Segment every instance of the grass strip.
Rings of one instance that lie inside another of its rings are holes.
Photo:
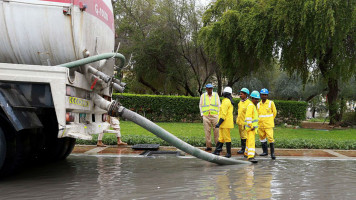
[[[293,129],[281,127],[276,127],[274,130],[275,146],[278,148],[301,149],[333,149],[352,150],[356,150],[356,129],[336,130],[327,131],[325,130],[301,129]],[[205,135],[202,123],[156,123],[160,126],[184,141],[194,146],[199,147],[205,146]],[[121,121],[121,130],[122,140],[130,145],[139,144],[159,144],[165,146],[169,146],[169,144],[148,131],[133,123],[128,121]],[[240,147],[241,144],[237,126],[231,131],[232,147]],[[116,138],[115,134],[106,133],[103,138],[103,143],[110,145],[116,145]],[[97,135],[93,135],[93,139],[89,141],[81,140],[77,140],[77,144],[82,144],[95,145],[97,141]],[[258,137],[256,134],[256,147],[261,147]]]

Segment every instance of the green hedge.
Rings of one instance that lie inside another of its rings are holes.
[[[275,146],[277,148],[300,149],[329,149],[352,150],[356,150],[356,145],[355,141],[343,140],[340,141],[331,139],[305,139],[301,138],[299,139],[295,138],[291,139],[284,139],[276,139]],[[128,145],[141,144],[159,144],[163,146],[171,146],[169,143],[153,135],[151,136],[136,135],[127,135],[123,136],[123,141],[128,143]],[[205,137],[178,137],[182,140],[193,146],[198,147],[205,147]],[[109,134],[105,134],[103,138],[103,143],[107,145],[116,145],[117,140],[116,135]],[[77,140],[76,144],[91,145],[96,145],[97,141],[97,136],[95,135],[92,140]],[[239,138],[232,138],[232,147],[241,147],[241,143]],[[256,147],[261,149],[261,144],[259,141],[258,137],[256,137]]]
[[[113,99],[118,98],[121,104],[125,107],[140,114],[141,115],[155,122],[197,122],[201,120],[199,109],[199,103],[200,97],[174,96],[150,95],[122,94],[113,94]],[[278,113],[277,117],[283,121],[289,123],[294,124],[298,124],[300,121],[305,119],[307,106],[307,102],[287,101],[283,101],[278,100],[274,101],[277,108]],[[234,100],[236,103],[234,107],[234,114],[236,117],[237,111],[237,104],[240,100],[236,98]]]
[[[285,122],[289,124],[299,124],[301,121],[306,119],[307,103],[308,102],[300,101],[292,101],[274,100],[277,110],[277,119],[281,119],[282,122]]]

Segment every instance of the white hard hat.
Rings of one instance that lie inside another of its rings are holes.
[[[232,94],[232,88],[230,87],[225,87],[223,91],[224,93],[228,93]]]

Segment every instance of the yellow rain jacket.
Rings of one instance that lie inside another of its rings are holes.
[[[226,98],[225,97],[222,101],[222,103],[219,110],[219,120],[220,118],[224,119],[223,123],[220,126],[220,128],[234,128],[233,117],[233,105],[231,103],[230,99]]]
[[[244,102],[240,101],[238,105],[238,115],[236,119],[236,124],[240,125],[240,126],[244,125],[246,112],[247,108],[247,106],[251,103],[252,103],[250,99],[246,99]]]
[[[275,118],[277,114],[277,111],[274,102],[267,99],[265,103],[259,102],[257,105],[257,109],[259,117],[259,127],[262,128],[272,128],[275,126],[274,121]]]
[[[248,132],[249,131],[254,127],[257,134],[257,132],[259,119],[258,117],[258,113],[255,105],[251,102],[252,103],[248,104],[246,112],[245,124],[245,128]]]

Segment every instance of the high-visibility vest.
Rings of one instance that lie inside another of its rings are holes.
[[[211,101],[209,101],[209,95],[206,93],[203,94],[203,100],[201,108],[203,113],[203,115],[217,115],[219,111],[218,105],[219,99],[217,93],[213,92],[212,94]]]
[[[257,131],[258,127],[258,120],[259,122],[258,113],[255,105],[251,102],[247,107],[245,120],[244,125],[245,123],[245,128],[247,131],[253,128]],[[252,127],[249,125],[252,124]]]
[[[262,128],[273,128],[274,126],[274,119],[277,113],[277,111],[274,102],[267,99],[265,103],[259,102],[257,105],[257,109],[259,116],[259,126]]]

